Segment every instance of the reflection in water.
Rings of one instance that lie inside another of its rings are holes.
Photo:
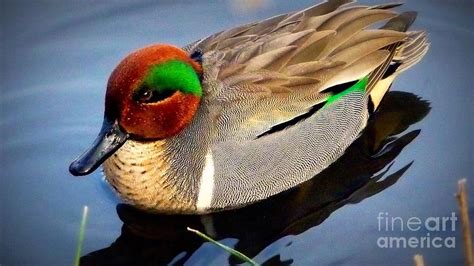
[[[202,216],[192,215],[152,215],[141,212],[123,203],[117,206],[118,217],[124,222],[121,234],[110,247],[90,253],[81,259],[81,265],[158,265],[171,263],[182,264],[204,243],[199,237],[187,231],[185,227],[191,227],[202,231],[216,239],[235,238],[239,240],[235,248],[250,257],[254,257],[266,247],[285,236],[299,234],[322,223],[330,214],[346,204],[357,203],[382,191],[396,183],[409,167],[411,163],[387,175],[394,160],[404,148],[417,137],[420,131],[416,130],[401,134],[411,125],[423,119],[430,110],[429,104],[411,93],[399,92],[389,92],[383,101],[378,112],[372,117],[366,129],[339,160],[314,178],[290,190],[258,203],[238,210],[233,210]],[[275,256],[263,264],[291,264],[291,260],[281,261],[279,256]],[[233,257],[229,257],[229,264],[240,263]]]

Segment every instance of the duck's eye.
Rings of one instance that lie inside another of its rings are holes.
[[[139,96],[138,101],[141,102],[149,102],[153,95],[153,91],[149,89],[145,89],[147,90],[142,90],[139,94]]]
[[[163,90],[161,91],[155,90],[147,86],[144,86],[139,89],[135,95],[135,100],[141,103],[151,103],[160,101],[165,99],[171,96],[176,92],[172,90]]]

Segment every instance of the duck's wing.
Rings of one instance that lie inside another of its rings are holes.
[[[302,11],[279,16],[257,23],[253,23],[216,34],[195,43],[185,48],[191,53],[202,54],[204,95],[201,114],[207,113],[207,125],[213,140],[207,155],[200,183],[200,190],[197,207],[203,212],[223,208],[230,208],[260,200],[292,187],[314,176],[336,160],[365,127],[370,107],[375,108],[395,76],[421,58],[427,50],[424,36],[405,32],[414,19],[415,13],[398,14],[390,9],[398,4],[379,5],[374,7],[349,5],[351,1],[333,0],[314,6]],[[375,30],[375,25],[385,20],[389,21],[381,28]],[[377,100],[371,100],[372,95],[377,95]]]
[[[191,53],[203,53],[203,58],[205,99],[215,115],[218,137],[219,141],[253,139],[264,134],[276,126],[308,113],[311,109],[322,105],[331,95],[344,88],[343,84],[357,80],[376,72],[384,73],[392,58],[397,46],[406,39],[407,33],[389,29],[368,29],[376,23],[396,17],[397,13],[389,9],[397,4],[380,5],[371,7],[367,6],[351,5],[349,0],[331,0],[301,11],[282,15],[256,23],[249,24],[218,33],[189,45],[185,49]],[[375,84],[383,75],[372,74],[369,79],[369,84]]]

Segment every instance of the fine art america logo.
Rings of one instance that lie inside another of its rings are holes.
[[[442,217],[428,217],[424,219],[417,217],[412,217],[405,219],[401,217],[389,216],[388,212],[380,212],[377,217],[378,223],[378,231],[384,233],[384,236],[379,237],[377,240],[377,246],[381,248],[455,248],[455,237],[453,236],[456,229],[456,222],[458,219],[453,211],[450,216]],[[448,232],[445,237],[435,236],[436,232]],[[396,232],[403,232],[403,234],[409,236],[392,236]],[[421,232],[427,232],[420,235]]]

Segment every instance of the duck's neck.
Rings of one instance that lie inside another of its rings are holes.
[[[192,163],[180,162],[176,158],[174,149],[169,149],[169,143],[163,141],[147,142],[127,141],[119,150],[104,163],[104,172],[107,180],[114,189],[124,201],[144,210],[156,212],[169,213],[190,213],[195,212],[196,206],[198,185],[199,179],[189,171]],[[183,150],[181,156],[190,158],[195,157],[191,154],[186,154],[186,150]]]
[[[144,210],[165,213],[196,213],[196,205],[198,198],[200,181],[205,163],[205,158],[209,145],[209,135],[196,133],[206,132],[206,119],[200,113],[188,127],[175,137],[164,140],[148,142],[129,140],[113,155],[103,164],[106,179],[124,201]]]

